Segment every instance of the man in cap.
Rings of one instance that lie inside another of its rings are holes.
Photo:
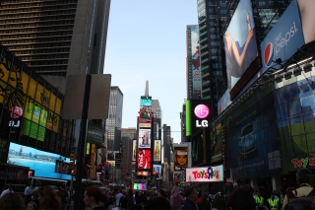
[[[276,198],[276,192],[272,192],[271,195],[271,197],[267,199],[267,206],[269,210],[279,210],[281,205],[280,204],[280,199],[278,198]]]
[[[253,196],[255,200],[257,209],[259,210],[263,210],[265,209],[264,204],[264,199],[260,194],[260,192],[258,188],[255,192],[256,192],[256,195]]]

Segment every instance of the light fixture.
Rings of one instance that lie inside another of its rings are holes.
[[[309,64],[304,65],[304,72],[310,72],[311,71],[313,66],[311,66],[313,65],[309,63]]]
[[[279,77],[278,75],[275,79],[276,83],[278,83],[282,82],[283,76],[281,74]]]
[[[291,78],[292,76],[292,72],[286,72],[284,76],[286,80],[292,79]]]
[[[300,67],[296,67],[293,71],[294,76],[298,76],[301,75],[301,71],[302,71]]]

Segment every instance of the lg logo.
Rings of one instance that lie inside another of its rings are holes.
[[[195,116],[200,119],[204,119],[209,116],[210,112],[209,107],[204,104],[200,104],[195,107],[194,112]],[[206,120],[196,120],[196,127],[208,127],[208,121]]]

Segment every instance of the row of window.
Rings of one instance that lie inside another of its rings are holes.
[[[27,33],[41,33],[45,32],[56,31],[61,32],[59,31],[68,32],[65,34],[68,34],[73,31],[73,28],[71,27],[52,27],[48,28],[27,28],[19,30],[0,30],[0,34],[10,34]]]
[[[62,20],[60,21],[69,20],[74,20],[74,15],[51,16],[47,17],[43,17],[33,18],[23,19],[23,17],[30,17],[28,15],[16,17],[18,19],[5,19],[0,21],[0,24],[8,24],[19,23],[38,22],[51,21]]]
[[[0,12],[1,16],[4,15],[8,18],[25,17],[38,17],[49,16],[58,15],[71,14],[75,14],[75,10],[68,9],[60,10],[49,11],[38,8],[37,11],[32,10],[34,9],[25,9],[25,12],[21,10],[5,10]]]
[[[59,38],[44,39],[28,40],[29,39],[25,40],[26,39],[18,40],[2,41],[2,42],[4,45],[9,44],[24,44],[37,43],[54,42],[63,42],[68,40],[69,42],[71,39],[71,37],[61,37]]]
[[[52,47],[69,46],[70,48],[71,43],[69,42],[67,43],[57,43],[43,44],[33,45],[17,46],[13,46],[9,48],[12,49],[23,49],[27,48],[25,49],[32,48],[30,49],[34,48],[37,48]]]
[[[2,3],[5,6],[10,6],[10,4],[18,4],[20,7],[22,3],[23,5],[24,6],[38,6],[43,7],[41,6],[55,5],[72,4],[76,4],[77,2],[77,0],[72,0],[54,1],[44,1],[26,0],[12,0],[10,1],[6,1]],[[14,5],[11,5],[11,8],[15,8],[18,6]],[[33,3],[31,4],[23,4],[24,3]],[[38,3],[35,3],[36,2]]]
[[[35,7],[30,8],[20,7],[9,10],[11,9],[6,6],[2,6],[1,8],[1,12],[0,13],[3,14],[19,13],[26,12],[41,12],[50,11],[65,10],[76,9],[76,5],[63,5],[61,6],[54,6],[48,7],[42,8],[44,7],[39,7],[33,8]]]

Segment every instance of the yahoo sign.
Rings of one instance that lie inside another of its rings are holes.
[[[296,53],[297,49],[304,45],[304,40],[301,26],[301,22],[298,9],[297,2],[293,0],[289,6],[275,25],[268,34],[261,44],[262,67],[265,72],[270,66],[281,68],[279,64],[277,67],[275,60],[280,58],[283,62],[288,59],[295,53]]]

